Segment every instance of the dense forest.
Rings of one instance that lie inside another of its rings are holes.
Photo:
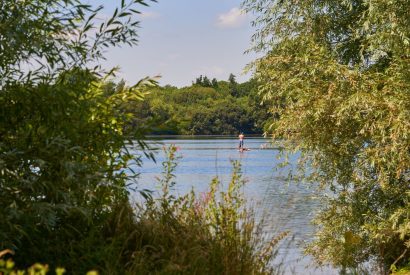
[[[270,116],[267,111],[266,105],[262,104],[257,89],[257,83],[254,79],[243,83],[237,83],[232,73],[227,81],[209,80],[208,76],[199,76],[190,87],[179,88],[168,85],[163,87],[153,87],[147,91],[143,100],[124,107],[134,115],[130,127],[139,128],[143,125],[146,129],[146,134],[221,135],[237,134],[241,132],[249,134],[263,134],[265,124]],[[107,82],[105,88],[108,94],[112,94],[116,90],[122,89],[125,83],[121,80],[119,83]]]

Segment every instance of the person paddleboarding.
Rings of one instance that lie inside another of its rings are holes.
[[[244,136],[243,132],[241,132],[238,137],[239,137],[239,151],[241,151],[241,153],[244,149]]]

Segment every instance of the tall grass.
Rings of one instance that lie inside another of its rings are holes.
[[[285,235],[278,236],[265,243],[261,227],[255,221],[254,213],[246,207],[242,191],[244,183],[239,162],[233,162],[233,169],[232,176],[226,191],[222,191],[218,178],[214,178],[210,184],[209,191],[199,196],[192,192],[184,196],[176,198],[170,191],[174,183],[174,173],[177,157],[176,147],[170,147],[167,151],[167,160],[163,163],[164,173],[160,182],[162,186],[162,195],[157,199],[148,199],[146,205],[140,206],[136,212],[135,238],[136,246],[131,259],[127,264],[127,271],[136,274],[145,274],[150,273],[167,274],[271,274],[275,272],[271,264],[276,243]]]
[[[244,199],[241,191],[244,184],[239,163],[234,161],[232,176],[226,191],[220,191],[221,184],[216,177],[210,184],[209,191],[199,196],[192,192],[176,199],[169,191],[173,184],[176,155],[176,147],[170,147],[167,151],[168,158],[163,164],[165,172],[161,181],[162,187],[162,196],[157,199],[149,199],[145,207],[140,207],[137,212],[138,246],[133,260],[129,262],[128,270],[134,273],[152,273],[168,274],[173,273],[196,274],[269,274],[273,273],[270,263],[275,245],[281,236],[266,244],[262,242],[261,229],[255,222],[253,212],[246,208]]]
[[[100,226],[89,229],[86,234],[80,234],[71,247],[60,247],[67,251],[66,258],[57,263],[49,263],[53,268],[60,263],[65,264],[65,269],[71,274],[83,274],[92,269],[102,274],[276,274],[280,272],[271,264],[275,255],[277,244],[286,234],[281,234],[267,241],[262,232],[262,227],[255,220],[254,212],[246,206],[242,191],[244,184],[240,163],[234,161],[231,181],[223,188],[218,178],[214,178],[210,184],[208,192],[198,195],[193,191],[185,196],[175,197],[171,191],[175,179],[174,174],[177,163],[177,149],[172,146],[166,150],[167,158],[163,163],[163,174],[159,181],[162,187],[160,196],[155,198],[151,197],[133,207],[127,202],[120,202],[112,209],[111,214]]]

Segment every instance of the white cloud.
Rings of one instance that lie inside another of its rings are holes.
[[[222,28],[234,28],[239,27],[245,23],[247,18],[247,17],[246,13],[242,10],[236,7],[230,10],[226,13],[220,14],[218,17],[216,25]]]
[[[144,19],[155,19],[160,17],[160,14],[155,12],[147,12],[145,11],[141,13],[140,16],[141,17]]]

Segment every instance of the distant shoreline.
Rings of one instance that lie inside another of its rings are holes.
[[[237,138],[237,135],[146,135],[145,138],[154,138],[152,139],[158,138],[162,139],[167,138],[189,139],[198,139],[217,138],[223,138],[221,139],[227,138],[225,139]],[[245,135],[245,139],[250,138],[266,138],[268,137],[264,137],[263,134],[248,134],[250,135]]]

